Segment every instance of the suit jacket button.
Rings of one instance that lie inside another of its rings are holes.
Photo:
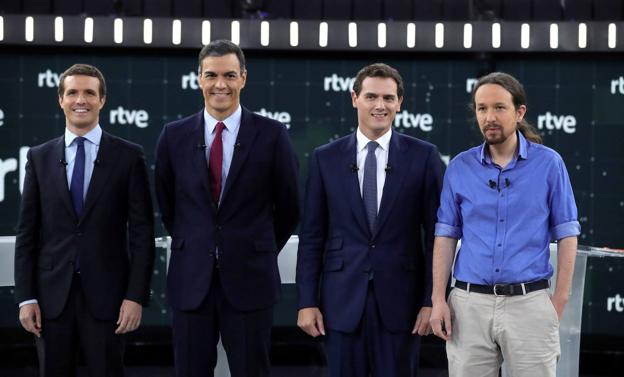
[[[376,246],[374,243],[370,243],[369,246],[374,249]]]

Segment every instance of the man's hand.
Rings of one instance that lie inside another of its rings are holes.
[[[309,308],[304,308],[299,310],[297,323],[298,327],[308,334],[313,337],[317,337],[320,335],[325,335],[325,331],[323,321],[323,317],[320,311],[317,307],[311,307]]]
[[[567,297],[562,298],[557,295],[554,295],[551,297],[551,301],[557,313],[558,319],[560,322],[562,318],[565,306],[567,303]]]
[[[433,303],[432,312],[430,318],[430,323],[434,334],[439,337],[446,341],[447,341],[451,338],[452,330],[452,326],[451,319],[450,310],[446,301],[442,300]]]
[[[116,323],[118,326],[116,330],[115,329],[115,334],[122,334],[130,332],[136,330],[139,326],[141,321],[142,311],[142,307],[140,304],[130,300],[124,299],[121,306],[118,320]]]
[[[417,334],[421,336],[429,335],[432,332],[429,320],[431,315],[432,309],[431,307],[422,307],[418,313],[415,325],[412,331],[412,334]]]
[[[19,319],[21,324],[25,330],[32,333],[38,337],[41,337],[41,332],[42,328],[41,323],[41,312],[38,303],[33,303],[31,304],[27,304],[22,306],[19,311]]]

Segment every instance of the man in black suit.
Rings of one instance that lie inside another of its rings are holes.
[[[230,41],[218,40],[206,45],[199,54],[199,81],[206,107],[194,115],[165,125],[157,145],[155,179],[157,195],[163,222],[172,239],[167,295],[173,310],[173,325],[176,373],[178,377],[212,376],[217,358],[216,346],[221,336],[233,377],[269,376],[270,331],[272,323],[272,308],[280,294],[280,279],[276,257],[296,227],[299,215],[297,176],[298,164],[285,126],[278,122],[255,114],[240,105],[240,94],[247,77],[243,51]]]
[[[15,296],[20,308],[19,318],[24,328],[36,335],[41,370],[44,377],[66,377],[75,375],[75,354],[80,346],[91,377],[123,376],[123,334],[135,330],[140,324],[142,307],[149,299],[149,285],[154,256],[153,213],[143,149],[137,145],[103,132],[98,123],[100,111],[105,104],[106,92],[104,77],[96,67],[76,63],[60,76],[58,93],[59,103],[65,114],[66,126],[65,135],[29,149],[15,250]]]

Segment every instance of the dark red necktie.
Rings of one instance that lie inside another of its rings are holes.
[[[213,201],[218,204],[221,190],[222,165],[223,157],[223,153],[222,132],[225,126],[223,122],[218,122],[216,125],[216,130],[214,139],[210,148],[209,159],[210,184]]]

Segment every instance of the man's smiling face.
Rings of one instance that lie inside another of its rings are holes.
[[[241,71],[240,63],[234,53],[221,56],[207,56],[202,62],[199,72],[199,84],[204,97],[207,112],[216,119],[223,120],[233,113],[238,107],[240,103],[240,93],[246,82],[246,71]]]

